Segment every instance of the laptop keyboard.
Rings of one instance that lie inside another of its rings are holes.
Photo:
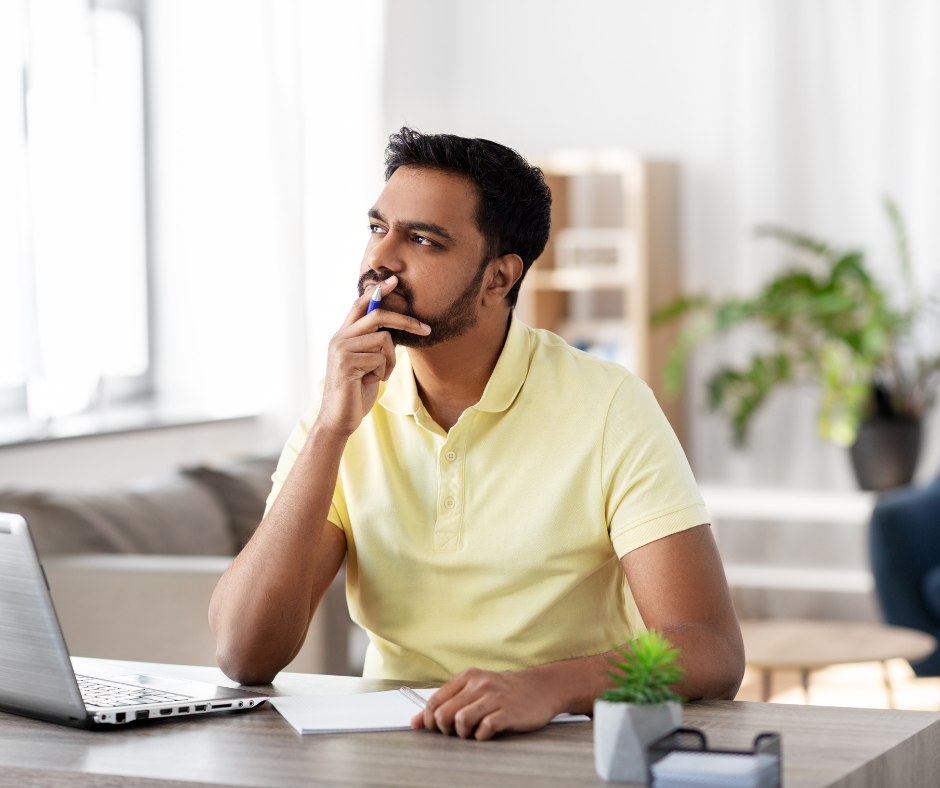
[[[101,708],[157,704],[187,700],[191,700],[191,696],[179,695],[160,691],[147,687],[108,682],[88,676],[76,675],[82,697],[86,705]]]

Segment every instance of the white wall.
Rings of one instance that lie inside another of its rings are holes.
[[[682,240],[685,287],[718,295],[749,291],[784,262],[774,248],[754,241],[749,230],[760,221],[783,222],[842,243],[867,245],[873,266],[895,288],[898,277],[879,200],[884,189],[895,195],[907,211],[921,283],[940,282],[940,226],[931,218],[940,208],[940,55],[940,5],[880,0],[850,3],[797,0],[584,0],[574,3],[563,0],[452,0],[388,0],[384,127],[389,133],[406,122],[424,131],[488,137],[535,156],[558,147],[624,146],[651,157],[676,159],[682,166]],[[699,374],[693,386],[691,458],[699,478],[808,487],[854,487],[847,453],[816,438],[813,392],[779,395],[757,420],[749,452],[730,452],[728,429],[718,418],[704,414]],[[918,476],[934,475],[940,462],[940,423],[933,418]],[[699,371],[717,354],[707,351],[700,356]]]

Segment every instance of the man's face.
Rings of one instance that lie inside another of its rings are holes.
[[[402,167],[393,174],[369,214],[371,237],[360,269],[359,292],[364,293],[366,283],[397,275],[399,283],[391,293],[383,297],[382,308],[415,317],[431,327],[430,335],[422,336],[392,329],[390,333],[394,342],[410,347],[427,347],[462,336],[476,324],[484,273],[483,260],[487,244],[476,223],[478,196],[475,186],[465,177],[433,170]]]

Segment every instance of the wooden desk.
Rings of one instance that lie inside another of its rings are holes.
[[[0,713],[0,786],[28,786],[32,788],[179,788],[209,785],[291,787],[298,786],[604,786],[594,770],[591,723],[558,724],[531,734],[505,736],[491,742],[468,741],[426,732],[397,732],[298,736],[271,706],[244,714],[169,720],[102,733],[77,730]],[[923,712],[830,708],[725,701],[689,704],[685,710],[685,723],[705,729],[713,746],[747,746],[758,731],[775,730],[783,734],[785,788],[840,786],[856,788],[934,786],[940,783],[940,715]],[[272,694],[354,693],[394,688],[396,683],[352,678],[283,673],[268,691]],[[138,671],[230,684],[217,669],[76,658],[77,671],[102,677]]]

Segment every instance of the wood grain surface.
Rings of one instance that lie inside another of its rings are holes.
[[[0,785],[17,787],[176,788],[193,785],[266,786],[290,788],[298,786],[605,786],[594,772],[591,722],[555,725],[531,734],[507,735],[490,742],[468,741],[421,731],[298,736],[270,705],[254,711],[213,717],[179,718],[104,732],[76,730],[0,713]],[[934,786],[940,783],[940,715],[918,712],[793,706],[729,701],[694,703],[685,707],[685,723],[705,729],[713,747],[747,746],[758,732],[772,730],[783,734],[785,785],[789,788],[833,786]],[[395,682],[300,674],[280,674],[273,685],[256,688],[270,694],[333,694],[383,690],[397,687]],[[217,669],[74,659],[78,672],[104,677],[133,672],[148,672],[231,685]]]

